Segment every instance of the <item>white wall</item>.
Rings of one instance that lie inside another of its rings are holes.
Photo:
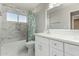
[[[37,27],[37,32],[43,32],[45,28],[45,11],[40,11],[37,15],[36,24],[37,24],[36,29]]]
[[[70,29],[70,12],[76,11],[79,10],[79,3],[64,3],[66,4],[62,4],[60,7],[52,9],[53,10],[49,11],[50,18],[50,22],[54,22],[52,21],[56,20],[60,21],[59,25],[55,25],[55,27],[53,24],[53,28],[68,29]],[[52,11],[52,12],[51,13],[51,11]]]
[[[40,32],[44,32],[45,31],[47,26],[46,21],[47,21],[46,18],[47,18],[46,15],[47,17],[46,12],[47,4],[45,3],[46,4],[41,4],[37,6],[36,11],[37,9],[36,16],[36,28],[37,30],[35,31]]]

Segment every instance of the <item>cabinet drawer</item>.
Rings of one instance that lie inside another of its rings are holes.
[[[40,56],[40,52],[39,47],[38,45],[35,45],[35,56]]]
[[[66,53],[76,56],[79,56],[79,46],[68,44],[64,43],[65,53],[66,56],[67,54]]]
[[[63,56],[63,51],[58,50],[53,48],[51,48],[50,51],[50,56]]]
[[[49,40],[46,38],[44,38],[40,36],[36,36],[35,39],[36,42],[39,43],[47,44],[48,45],[49,44]]]
[[[50,40],[50,47],[52,47],[63,51],[63,42],[56,41],[54,40]]]

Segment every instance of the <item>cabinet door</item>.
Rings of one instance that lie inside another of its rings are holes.
[[[70,54],[68,55],[79,56],[79,46],[68,44],[65,43],[64,46],[65,51],[65,55]]]
[[[50,56],[63,56],[63,51],[58,50],[54,48],[51,48],[50,51]]]
[[[35,55],[38,56],[49,56],[49,40],[45,38],[40,37],[36,37],[35,46]],[[43,38],[43,42],[42,40]],[[39,39],[41,40],[38,40]]]
[[[56,41],[54,40],[50,40],[50,55],[53,56],[63,56],[63,42]]]
[[[40,54],[40,50],[39,45],[35,43],[35,56],[40,56],[41,52]]]
[[[56,41],[54,40],[50,40],[50,47],[52,47],[60,50],[63,51],[63,42]]]
[[[65,53],[65,56],[74,56],[74,55],[67,53]]]
[[[36,44],[35,47],[35,55],[38,56],[49,56],[49,46],[45,45],[41,43],[40,44]]]

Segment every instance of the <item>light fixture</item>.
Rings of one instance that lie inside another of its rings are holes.
[[[49,9],[56,7],[61,5],[61,3],[49,3],[48,8]]]
[[[54,3],[49,3],[48,8],[50,9],[54,7],[53,4]]]

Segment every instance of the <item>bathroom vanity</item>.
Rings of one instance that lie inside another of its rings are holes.
[[[38,56],[79,56],[79,34],[78,36],[79,32],[79,31],[67,31],[69,32],[65,31],[61,33],[60,31],[60,33],[54,32],[52,34],[46,33],[39,33],[35,34],[35,55]]]

